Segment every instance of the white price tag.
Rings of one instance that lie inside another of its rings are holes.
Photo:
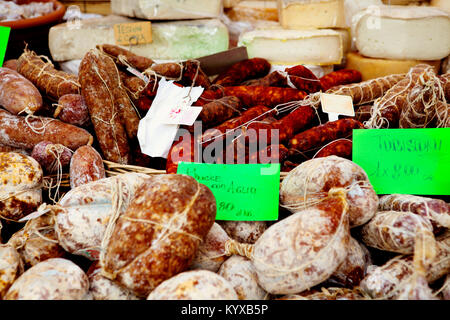
[[[202,107],[190,107],[200,96],[203,92],[204,88],[200,87],[178,87],[172,81],[168,81],[162,77],[158,85],[158,90],[151,107],[145,117],[140,120],[137,134],[140,146],[143,153],[152,157],[161,157],[166,158],[176,136],[180,124],[189,125],[193,124],[201,111]]]
[[[339,115],[351,116],[355,115],[353,104],[352,97],[344,95],[337,95],[331,94],[321,93],[321,104],[323,113],[328,113],[329,121],[334,121],[338,120]]]

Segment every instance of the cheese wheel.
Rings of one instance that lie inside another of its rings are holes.
[[[377,78],[393,74],[400,74],[407,73],[414,65],[425,63],[433,66],[437,73],[440,68],[441,60],[430,61],[412,60],[402,60],[382,59],[366,57],[356,52],[349,52],[347,56],[346,64],[345,68],[357,70],[361,72],[363,81]]]
[[[271,64],[282,65],[295,65],[299,64],[320,65],[327,65],[340,64],[343,57],[343,42],[341,34],[333,30],[329,29],[296,30],[280,29],[260,29],[242,33],[239,39],[238,46],[246,46],[249,58],[258,57],[267,59]]]
[[[257,20],[278,21],[277,1],[242,1],[227,12],[229,18],[234,21],[248,21]]]
[[[346,24],[344,0],[323,0],[319,1],[315,0],[279,0],[279,19],[282,26],[289,29],[316,28],[345,28]]]
[[[372,6],[354,16],[352,30],[352,34],[355,38],[355,44],[358,51],[365,56],[375,58],[407,60],[439,60],[444,58],[450,54],[450,15],[445,11],[434,7],[414,6],[388,6]]]

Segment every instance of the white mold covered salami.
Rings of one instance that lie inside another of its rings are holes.
[[[98,263],[94,263],[89,269],[87,273],[90,283],[89,292],[94,300],[139,300],[139,298],[137,297],[128,290],[120,286],[114,282],[108,279],[101,275],[101,269]]]
[[[237,294],[230,283],[222,277],[210,271],[204,270],[196,270],[183,272],[163,282],[158,286],[148,295],[147,300],[238,300]]]
[[[379,208],[383,211],[390,211],[390,210],[406,212],[412,212],[430,220],[434,226],[450,228],[450,205],[443,200],[430,198],[411,195],[395,194],[382,196],[380,199]]]
[[[183,175],[162,174],[154,176],[147,181],[137,190],[134,198],[124,213],[117,217],[117,221],[105,241],[106,250],[100,257],[103,275],[127,288],[140,297],[145,297],[162,282],[181,272],[186,271],[193,261],[199,246],[204,240],[214,223],[216,212],[216,200],[210,189],[189,176]]]
[[[5,300],[84,300],[89,290],[89,282],[87,276],[79,266],[69,260],[58,258],[54,258],[39,263],[26,271],[17,279],[9,289],[5,296]]]
[[[234,288],[240,300],[264,300],[268,297],[268,293],[260,286],[257,280],[257,275],[252,262],[248,259],[244,257],[236,255],[232,255],[228,260],[223,263],[218,272],[218,274],[230,282]]]
[[[372,261],[370,253],[368,249],[361,243],[357,240],[352,237],[350,239],[348,251],[346,259],[344,261],[337,269],[329,279],[329,281],[346,287],[352,288],[359,285],[360,281],[365,277],[368,267],[372,265]]]
[[[134,173],[126,173],[112,177],[106,178],[88,183],[71,190],[65,194],[63,198],[59,201],[59,205],[56,209],[55,229],[61,246],[67,251],[71,253],[84,256],[92,260],[98,260],[102,241],[111,216],[116,209],[123,213],[128,206],[138,187],[151,177],[144,174]]]
[[[290,172],[282,182],[280,190],[280,204],[284,207],[293,212],[297,209],[303,207],[306,199],[325,195],[332,188],[337,188],[342,187],[348,190],[346,197],[348,201],[349,211],[350,227],[354,227],[362,225],[369,221],[376,214],[378,207],[378,197],[369,181],[368,177],[362,168],[355,163],[349,160],[335,156],[330,156],[308,160],[302,163]]]
[[[65,250],[60,246],[54,227],[54,216],[50,213],[48,213],[27,221],[23,228],[12,235],[8,242],[17,249],[24,263],[26,268],[33,266],[42,261],[52,258],[64,257],[66,254]]]
[[[361,230],[362,240],[367,246],[373,247],[381,250],[405,254],[410,254],[414,253],[414,249],[416,234],[420,232],[434,239],[433,228],[429,220],[418,215],[409,212],[387,211],[383,211],[377,213],[372,220],[363,226]]]
[[[374,266],[369,269],[367,274],[360,284],[361,289],[375,299],[389,299],[397,296],[404,283],[406,283],[414,273],[413,259],[413,255],[400,255],[390,260],[382,266]],[[437,237],[437,253],[433,264],[426,271],[426,279],[430,284],[441,278],[450,272],[450,232]]]
[[[263,221],[221,221],[220,224],[230,237],[235,240],[239,242],[244,243],[254,244],[257,240],[264,232],[267,228],[267,222]]]
[[[91,146],[87,145],[81,147],[76,150],[71,159],[70,164],[70,187],[75,188],[79,186],[90,182],[95,181],[106,178],[106,174],[105,169],[101,155]]]
[[[42,201],[42,192],[43,172],[41,167],[38,162],[31,157],[19,153],[11,152],[0,153],[0,218],[17,221],[26,215],[35,211]]]
[[[350,236],[348,217],[348,208],[344,189],[331,189],[328,196],[320,199],[306,208],[301,210],[269,227],[254,245],[245,245],[235,244],[236,248],[228,248],[228,252],[247,256],[253,262],[258,278],[259,284],[268,292],[272,294],[295,294],[311,288],[328,279],[345,259],[347,255]]]
[[[229,258],[226,254],[225,247],[226,242],[231,239],[219,224],[215,222],[206,236],[204,240],[200,245],[197,251],[197,253],[192,264],[189,268],[194,270],[199,269],[208,270],[213,272],[217,272],[222,264]]]
[[[9,288],[20,275],[24,270],[22,261],[18,252],[11,245],[5,244],[0,244],[0,299],[1,301]]]

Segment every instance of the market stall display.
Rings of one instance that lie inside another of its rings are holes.
[[[450,130],[450,77],[447,68],[450,51],[450,15],[438,0],[419,4],[408,1],[394,1],[384,5],[380,1],[308,0],[249,1],[167,1],[156,7],[153,1],[112,1],[110,6],[114,15],[66,22],[49,29],[48,57],[30,46],[0,67],[0,299],[135,300],[373,300],[448,300],[450,261],[450,206],[447,194],[379,193],[371,172],[354,160],[354,151],[362,147],[355,133],[382,130]],[[248,166],[260,167],[260,175],[274,175],[278,213],[273,220],[251,216],[245,204],[214,193],[215,188],[257,199],[270,196],[248,183],[252,177],[245,169],[228,186],[214,168]],[[115,25],[151,21],[152,43],[118,44]],[[244,21],[252,26],[234,28],[238,46],[246,48],[245,54],[213,74],[204,57],[232,54],[231,29]],[[449,142],[444,138],[427,143],[426,148],[436,148],[444,154]],[[187,161],[210,167],[211,176],[194,168],[181,170]],[[148,143],[159,151],[158,156],[149,156]],[[217,218],[228,210],[233,219]],[[335,99],[330,110],[325,95]],[[157,122],[157,135],[147,135]],[[343,109],[350,104],[352,115]]]

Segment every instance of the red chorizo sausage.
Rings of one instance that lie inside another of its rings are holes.
[[[308,93],[313,93],[321,90],[321,83],[320,81],[311,70],[302,65],[298,65],[293,67],[292,67],[285,70],[289,76],[289,79],[294,86],[299,90],[304,91]]]
[[[238,85],[247,80],[252,79],[258,78],[266,76],[269,72],[271,67],[270,63],[266,59],[260,58],[253,58],[251,59],[247,59],[236,63],[222,73],[214,80],[214,84],[226,87],[227,86],[234,86]]]
[[[246,110],[248,111],[243,112],[241,116],[231,119],[212,129],[206,131],[202,136],[197,139],[198,143],[195,143],[195,140],[191,134],[186,134],[181,137],[174,143],[169,151],[166,166],[166,173],[177,173],[178,159],[182,159],[184,161],[189,161],[193,162],[195,159],[194,147],[198,147],[200,151],[211,143],[226,138],[221,134],[225,134],[228,130],[232,130],[254,119],[260,115],[262,120],[270,115],[270,109],[264,106],[257,106]]]
[[[343,158],[347,159],[352,160],[352,141],[347,139],[338,139],[323,147],[314,157],[315,158],[325,157],[333,155]]]
[[[320,78],[320,82],[322,89],[324,92],[331,88],[335,86],[348,84],[360,82],[362,81],[362,76],[360,72],[356,70],[348,69],[342,69],[337,71],[334,71]]]
[[[327,143],[340,138],[346,138],[351,135],[353,129],[362,129],[364,128],[363,124],[356,120],[350,118],[346,118],[335,121],[326,123],[312,128],[296,135],[289,142],[290,155],[294,155],[299,152],[301,153],[311,151],[321,147]]]
[[[307,94],[303,91],[290,88],[271,87],[255,86],[237,86],[231,87],[224,87],[223,91],[226,96],[236,96],[241,100],[244,106],[250,107],[260,105],[264,105],[270,107],[275,107],[275,106],[293,101],[299,101],[304,99]]]

